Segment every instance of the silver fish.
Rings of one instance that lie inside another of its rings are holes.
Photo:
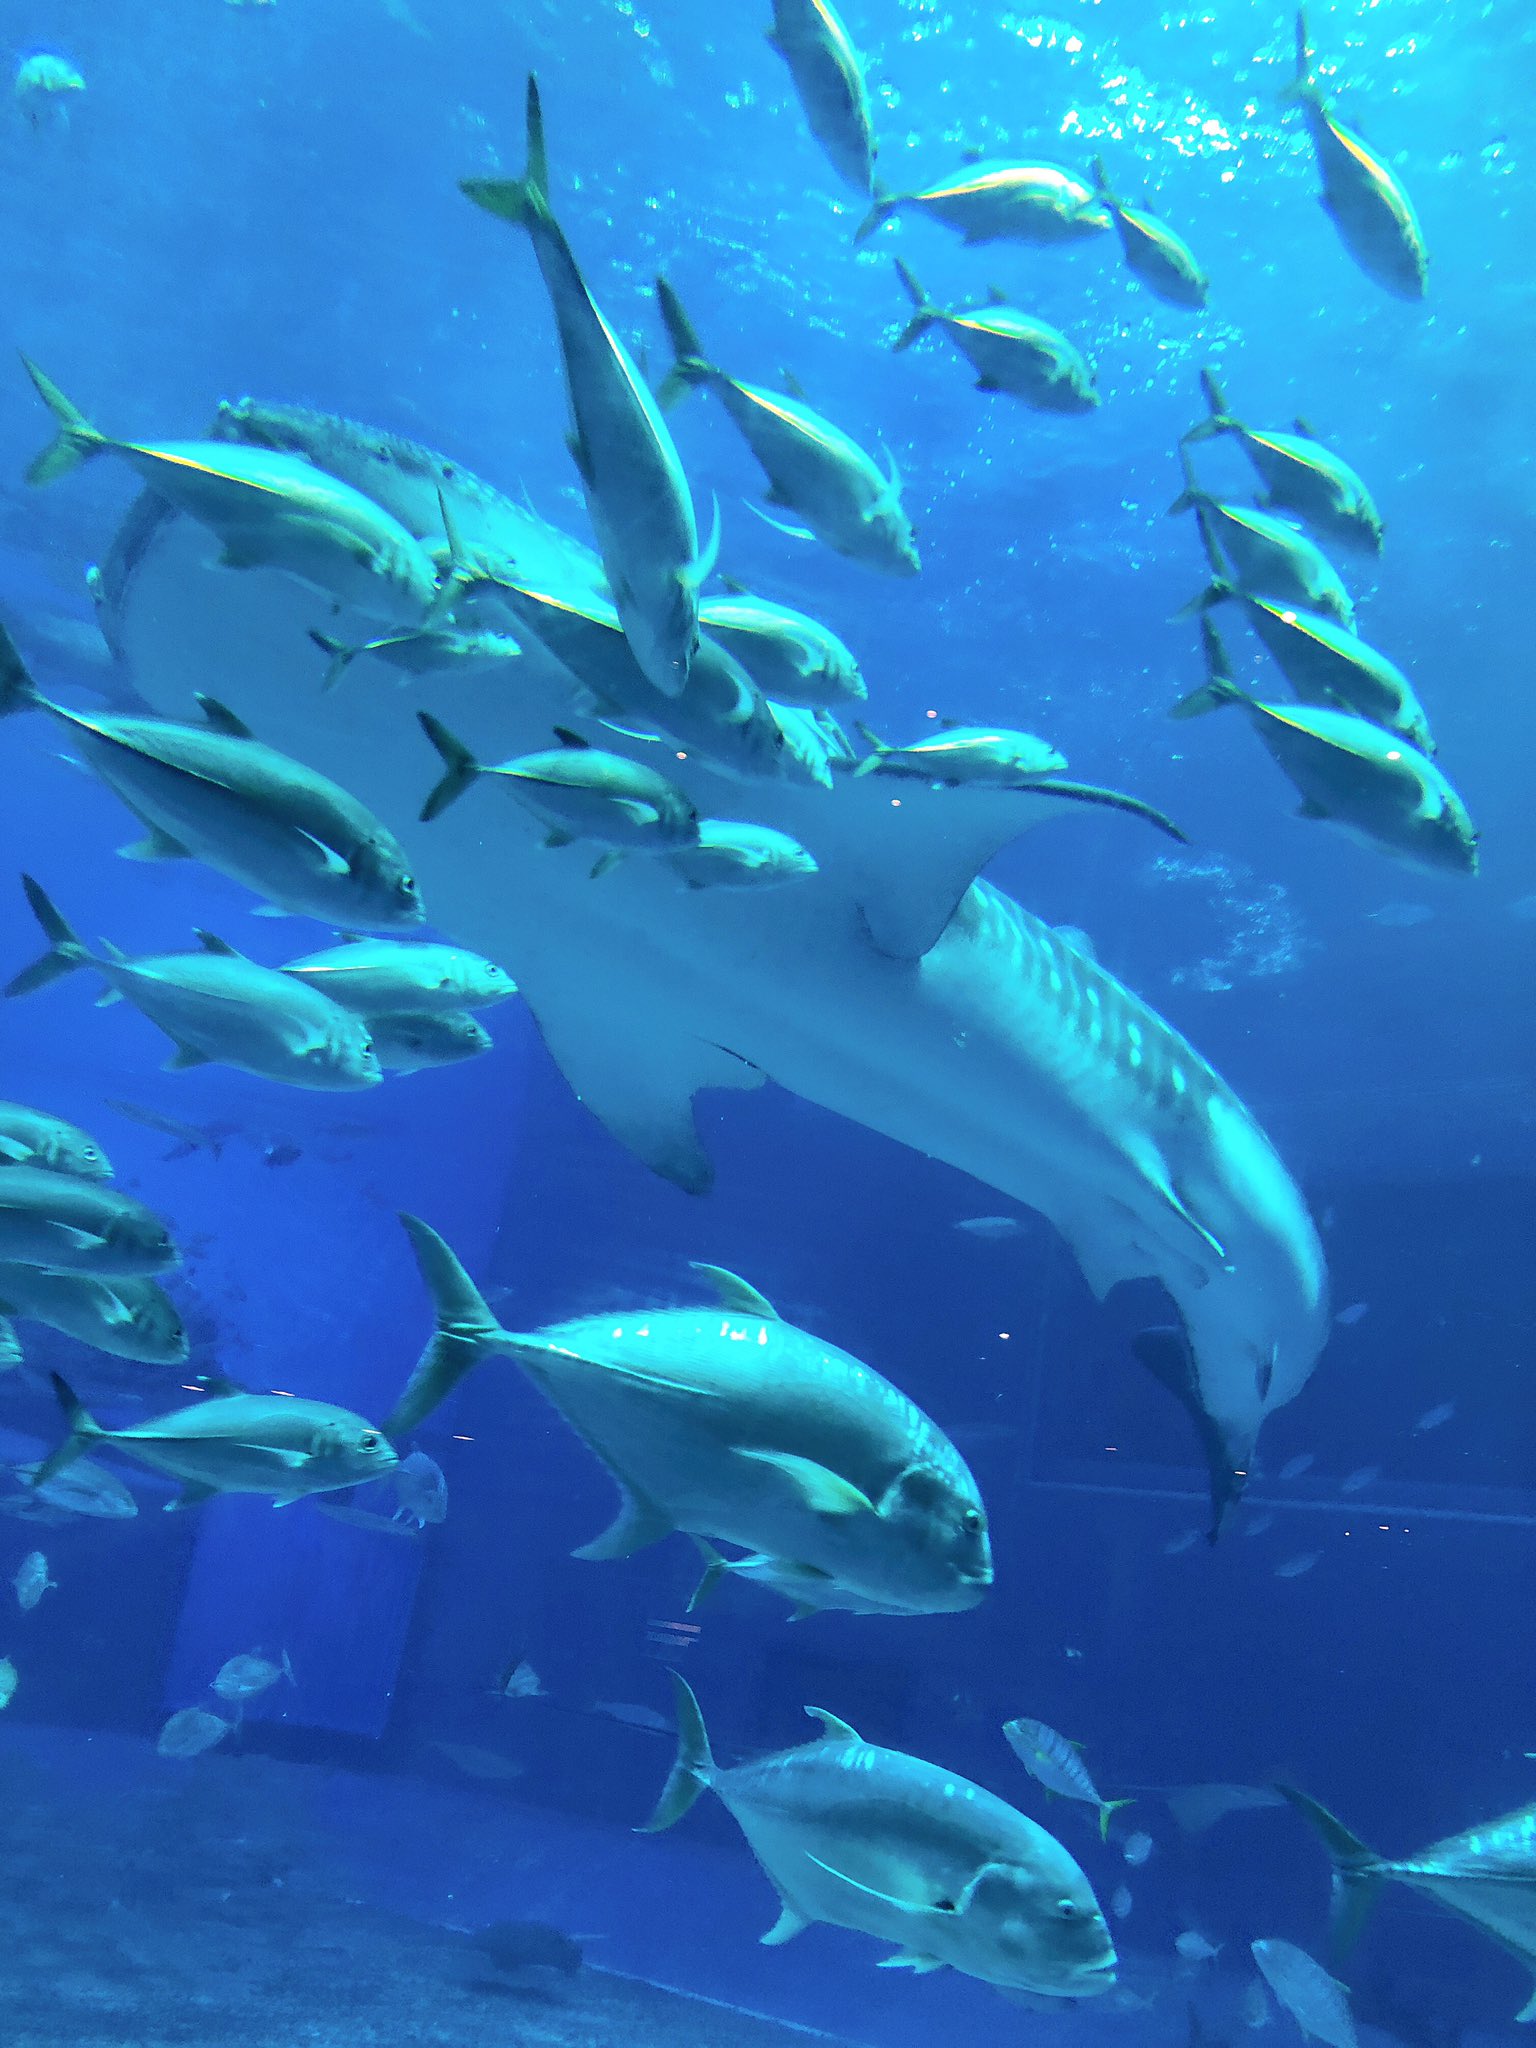
[[[900,475],[889,455],[885,472],[861,446],[795,394],[773,391],[731,377],[709,360],[677,294],[665,278],[657,278],[658,305],[675,355],[674,367],[663,387],[663,402],[689,388],[706,387],[717,396],[768,478],[767,503],[797,515],[816,538],[843,556],[890,575],[915,576],[921,566],[910,521],[902,503]]]
[[[1135,1802],[1131,1799],[1103,1800],[1083,1762],[1078,1746],[1038,1719],[1016,1718],[1004,1724],[1003,1735],[1031,1776],[1052,1793],[1096,1807],[1101,1838],[1107,1839],[1109,1819],[1116,1810]]]
[[[253,890],[282,910],[342,925],[394,928],[421,924],[426,912],[402,850],[384,826],[340,786],[260,742],[240,720],[210,697],[199,697],[202,725],[71,711],[42,697],[21,665],[8,632],[0,625],[0,717],[30,708],[45,713],[64,727],[83,759],[148,828],[146,837],[123,850],[127,857],[152,861],[195,859]]]
[[[141,1203],[111,1188],[33,1166],[4,1166],[0,1168],[0,1259],[15,1265],[45,1267],[105,1277],[150,1275],[168,1270],[179,1260],[165,1223]]]
[[[180,1365],[189,1355],[189,1340],[179,1310],[153,1279],[142,1275],[111,1275],[77,1271],[56,1271],[25,1264],[0,1264],[0,1302],[5,1313],[43,1324],[113,1356],[148,1364]]]
[[[485,1009],[517,995],[516,982],[496,963],[463,947],[433,942],[404,943],[382,938],[357,939],[285,962],[282,971],[322,991],[342,1007],[363,1015],[384,1012],[425,1013]]]
[[[79,1516],[93,1519],[116,1520],[136,1518],[139,1506],[130,1490],[107,1469],[83,1458],[39,1485],[37,1477],[41,1461],[14,1466],[14,1476],[28,1488],[27,1499],[40,1501],[64,1516]]]
[[[701,819],[695,844],[671,851],[665,857],[667,863],[689,889],[717,887],[753,889],[779,885],[817,873],[815,858],[797,841],[769,827],[717,819]]]
[[[1298,419],[1290,431],[1251,428],[1229,411],[1223,391],[1209,367],[1200,373],[1209,416],[1184,435],[1186,444],[1222,435],[1236,440],[1266,486],[1263,509],[1300,520],[1322,536],[1377,556],[1382,550],[1383,522],[1368,489],[1350,465],[1318,440],[1306,423]]]
[[[644,380],[590,294],[551,206],[542,113],[536,81],[529,77],[526,108],[527,162],[522,180],[466,179],[460,187],[477,206],[527,229],[554,310],[573,421],[571,445],[615,603],[636,659],[652,683],[667,696],[682,693],[698,643],[698,591],[713,569],[718,533],[701,557],[692,502],[675,445]]]
[[[1089,238],[1110,229],[1110,218],[1088,183],[1076,173],[1049,162],[990,159],[967,165],[963,170],[920,191],[894,194],[877,192],[874,205],[856,231],[855,242],[862,242],[898,211],[912,211],[952,229],[969,246],[1005,239],[1044,247]]]
[[[1091,164],[1095,199],[1107,211],[1120,243],[1127,268],[1161,301],[1184,310],[1198,310],[1206,304],[1210,280],[1184,239],[1149,210],[1129,206],[1111,190],[1102,161],[1096,157]]]
[[[46,1558],[42,1552],[36,1551],[28,1554],[13,1576],[11,1582],[19,1606],[24,1612],[34,1609],[47,1591],[56,1589],[56,1582],[51,1579]]]
[[[434,1459],[420,1451],[414,1451],[400,1461],[392,1476],[398,1502],[393,1519],[412,1523],[418,1529],[441,1524],[446,1520],[448,1509],[448,1488],[444,1473]]]
[[[922,1759],[865,1742],[848,1724],[823,1709],[807,1708],[821,1732],[806,1745],[725,1770],[716,1765],[693,1691],[674,1673],[679,1733],[678,1757],[647,1831],[673,1826],[705,1789],[721,1798],[781,1898],[780,1918],[763,1940],[777,1946],[817,1920],[895,1943],[884,1963],[925,1972],[948,1966],[998,1986],[1056,1997],[1097,1996],[1115,1983],[1115,1948],[1088,1881],[1065,1849],[1047,1832],[990,1792]]]
[[[760,690],[775,702],[813,707],[848,705],[866,700],[867,687],[855,657],[839,637],[819,621],[795,609],[732,587],[725,596],[707,598],[700,607],[701,628],[733,655]]]
[[[1200,613],[1230,596],[1234,590],[1330,617],[1349,632],[1356,629],[1355,607],[1338,573],[1314,542],[1289,523],[1269,512],[1220,500],[1196,482],[1185,447],[1178,450],[1186,486],[1169,508],[1171,514],[1194,511],[1201,542],[1214,574],[1211,581],[1180,614]],[[1222,555],[1231,560],[1232,575],[1223,572]]]
[[[285,1649],[278,1664],[256,1653],[243,1653],[231,1657],[222,1665],[212,1681],[212,1689],[220,1698],[233,1703],[242,1703],[265,1692],[284,1678],[293,1686],[297,1683]]]
[[[201,1754],[222,1742],[236,1724],[206,1710],[194,1707],[181,1710],[171,1715],[161,1728],[156,1747],[160,1756],[185,1759]]]
[[[860,1614],[898,1615],[904,1609],[842,1586],[826,1572],[799,1562],[756,1552],[728,1560],[703,1538],[693,1538],[705,1562],[705,1570],[687,1605],[690,1614],[708,1598],[724,1578],[734,1578],[782,1596],[792,1602],[791,1620],[801,1620],[814,1613],[836,1611]]]
[[[1293,2017],[1306,2037],[1327,2043],[1329,2048],[1359,2048],[1344,1986],[1325,1971],[1309,1954],[1292,1943],[1276,1938],[1261,1938],[1250,1943],[1252,1957],[1277,2000]]]
[[[98,956],[89,952],[35,879],[22,877],[28,901],[49,943],[49,951],[6,984],[4,996],[28,994],[67,974],[89,967],[176,1043],[167,1071],[216,1062],[292,1086],[323,1090],[354,1090],[377,1084],[383,1076],[363,1022],[318,991],[276,970],[259,966],[210,933],[200,933],[202,952],[128,958],[111,947]]]
[[[993,292],[983,306],[946,309],[931,301],[909,268],[898,259],[895,266],[915,310],[893,346],[895,353],[906,350],[937,326],[976,370],[978,391],[1008,393],[1037,410],[1059,414],[1085,414],[1099,406],[1095,371],[1077,347],[1062,333],[1045,321],[1011,307],[1002,292]]]
[[[493,1042],[489,1032],[468,1011],[435,1011],[423,1013],[369,1013],[365,1021],[375,1055],[385,1072],[410,1073],[459,1063],[491,1051]]]
[[[0,1101],[0,1164],[33,1166],[89,1180],[109,1180],[114,1176],[111,1164],[102,1148],[88,1133],[63,1119],[13,1102]]]
[[[863,65],[843,23],[828,0],[773,0],[773,23],[766,40],[785,61],[812,134],[839,177],[855,192],[868,195],[874,186],[875,142]]]

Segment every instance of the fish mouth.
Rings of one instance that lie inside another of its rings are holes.
[[[1091,1994],[1101,1992],[1114,1987],[1117,1981],[1118,1967],[1118,1958],[1113,1956],[1103,1963],[1083,1967],[1073,1979],[1074,1989]]]

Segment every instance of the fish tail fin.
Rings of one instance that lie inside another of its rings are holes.
[[[884,741],[863,721],[854,720],[854,728],[870,749],[869,755],[855,766],[854,773],[855,777],[872,772],[877,769],[881,761],[893,751],[892,747]]]
[[[939,317],[938,307],[930,299],[909,268],[900,258],[894,260],[895,270],[914,307],[914,313],[893,345],[893,352],[902,352],[909,348],[931,328]]]
[[[42,701],[36,685],[7,628],[0,623],[0,718],[38,706]]]
[[[1334,1953],[1345,1955],[1359,1934],[1384,1878],[1381,1859],[1322,1805],[1288,1784],[1278,1783],[1274,1787],[1319,1834],[1333,1864],[1331,1924]]]
[[[51,1373],[50,1378],[54,1392],[69,1429],[69,1434],[61,1445],[34,1470],[28,1483],[35,1492],[86,1453],[89,1447],[107,1434],[90,1415],[72,1389],[58,1373]]]
[[[1296,102],[1315,96],[1311,72],[1311,53],[1307,19],[1304,7],[1298,7],[1295,20],[1294,39],[1296,69],[1293,79],[1280,89],[1281,102]]]
[[[347,645],[312,629],[308,637],[329,659],[321,684],[322,692],[329,692],[337,686],[353,661],[365,651],[365,644]]]
[[[853,239],[856,245],[864,242],[893,214],[900,202],[899,197],[891,194],[876,184],[872,193],[872,206],[856,228]]]
[[[1234,681],[1224,643],[1208,615],[1201,613],[1202,650],[1206,672],[1206,681],[1202,686],[1179,701],[1169,715],[1176,719],[1188,719],[1208,713],[1228,703],[1249,701],[1246,694]]]
[[[548,160],[540,96],[535,74],[528,76],[525,104],[526,159],[521,179],[483,178],[460,180],[460,190],[482,209],[510,222],[530,229],[553,218],[549,200]]]
[[[23,874],[22,881],[28,903],[49,944],[49,950],[13,978],[0,993],[7,997],[22,996],[33,992],[92,962],[88,951],[41,886],[31,876]]]
[[[516,1340],[502,1328],[456,1255],[442,1237],[417,1217],[401,1211],[400,1221],[410,1240],[419,1271],[433,1302],[435,1325],[433,1335],[414,1368],[392,1412],[381,1427],[391,1440],[413,1431],[473,1368],[490,1355],[512,1349]]]
[[[1094,195],[1096,203],[1113,209],[1118,208],[1119,202],[1109,182],[1102,158],[1095,156],[1090,163],[1090,170],[1093,181]]]
[[[1208,417],[1194,426],[1181,437],[1181,447],[1225,434],[1241,432],[1241,423],[1227,409],[1223,391],[1213,372],[1207,367],[1200,371],[1201,386],[1208,410]]]
[[[700,1708],[691,1688],[678,1672],[671,1672],[678,1723],[678,1747],[675,1761],[652,1816],[637,1832],[659,1832],[671,1827],[690,1809],[702,1791],[710,1786],[716,1770]]]
[[[296,1687],[297,1682],[286,1646],[281,1651],[280,1666],[283,1677],[292,1685]]]
[[[418,712],[418,722],[443,761],[445,772],[427,796],[420,814],[421,822],[430,822],[456,801],[483,771],[474,754],[436,718],[425,712]]]
[[[704,1562],[704,1570],[689,1600],[685,1611],[690,1614],[710,1598],[729,1569],[725,1560],[707,1540],[696,1535],[692,1538]]]
[[[1099,1810],[1099,1827],[1101,1839],[1107,1841],[1109,1821],[1115,1812],[1136,1803],[1135,1798],[1129,1796],[1124,1798],[1112,1800],[1101,1800]]]
[[[658,393],[658,403],[666,410],[687,392],[719,372],[704,354],[702,342],[677,293],[664,275],[658,275],[655,286],[658,306],[674,357],[673,367],[662,380]]]
[[[48,483],[65,475],[110,445],[109,441],[73,404],[33,361],[23,354],[22,363],[37,392],[52,413],[59,428],[57,436],[32,462],[26,472],[26,481],[34,486]]]

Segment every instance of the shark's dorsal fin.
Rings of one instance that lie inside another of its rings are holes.
[[[724,1307],[766,1320],[782,1320],[772,1303],[752,1285],[728,1269],[704,1262],[691,1261],[692,1270],[701,1275],[714,1289]]]

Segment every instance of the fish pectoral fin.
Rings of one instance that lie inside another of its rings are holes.
[[[927,1918],[928,1909],[914,1902],[882,1891],[848,1875],[806,1850],[806,1858],[826,1875],[842,1885],[897,1912],[917,1918]]]
[[[313,834],[300,828],[296,828],[297,835],[318,857],[325,872],[333,876],[343,876],[351,873],[351,863],[345,856]]]
[[[734,1455],[778,1472],[790,1485],[802,1505],[814,1514],[837,1517],[876,1512],[873,1502],[854,1484],[826,1467],[799,1455],[771,1450],[737,1447]]]
[[[586,1561],[606,1561],[624,1558],[661,1540],[673,1532],[675,1525],[669,1516],[615,1474],[621,1495],[621,1509],[611,1524],[595,1539],[572,1552],[573,1557]]]
[[[932,1973],[948,1966],[936,1957],[903,1948],[879,1960],[876,1967],[883,1968],[906,1968],[920,1974]]]
[[[724,1307],[767,1320],[781,1320],[777,1311],[764,1295],[738,1275],[722,1267],[699,1261],[690,1261],[691,1268],[709,1282]]]
[[[783,1901],[779,1915],[773,1926],[759,1938],[760,1945],[775,1946],[783,1944],[801,1932],[812,1922],[788,1902]]]
[[[24,1163],[33,1157],[31,1150],[19,1141],[0,1135],[0,1161],[7,1161],[11,1163]]]
[[[622,816],[637,827],[643,828],[658,823],[660,815],[655,805],[638,799],[626,798],[615,798],[614,806]]]
[[[1523,2007],[1515,2016],[1517,2022],[1526,2023],[1536,2021],[1536,1988],[1533,1988],[1531,1996]]]
[[[187,1045],[180,1045],[172,1056],[163,1063],[163,1072],[177,1072],[212,1063],[212,1056],[194,1047]]]
[[[50,1232],[69,1246],[80,1250],[100,1248],[108,1242],[102,1235],[59,1221],[53,1221]]]
[[[156,826],[152,826],[145,836],[118,849],[119,857],[129,860],[145,862],[193,858],[188,849],[171,835]]]

